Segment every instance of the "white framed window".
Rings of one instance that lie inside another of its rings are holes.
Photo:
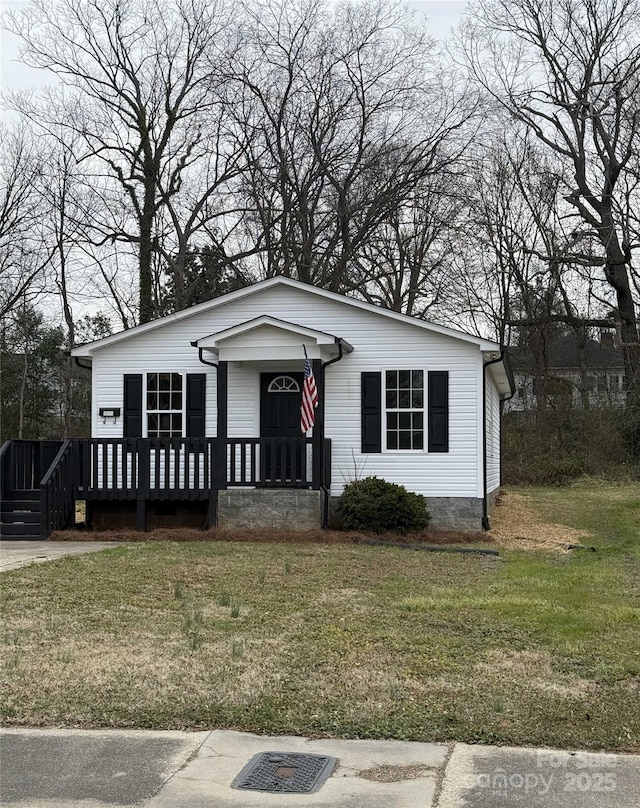
[[[423,370],[411,369],[409,370],[386,370],[384,374],[385,384],[384,394],[385,410],[384,421],[385,443],[386,449],[404,451],[410,450],[425,451],[425,389],[424,384],[425,374]]]
[[[147,438],[170,438],[183,436],[184,414],[184,378],[182,373],[146,373],[146,416]]]

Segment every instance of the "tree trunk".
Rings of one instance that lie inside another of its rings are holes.
[[[152,247],[153,235],[155,182],[147,179],[145,189],[143,210],[140,219],[139,272],[139,296],[140,324],[154,320],[154,309],[152,289],[153,284],[152,271]]]
[[[605,272],[607,280],[615,292],[620,321],[621,336],[625,376],[626,396],[626,408],[635,412],[640,412],[640,349],[638,329],[638,322],[631,290],[629,282],[628,265],[622,254],[610,257],[605,267]]]
[[[24,405],[29,364],[28,361],[28,343],[25,338],[23,371],[20,390],[19,403],[19,420],[18,439],[22,439],[24,430]]]

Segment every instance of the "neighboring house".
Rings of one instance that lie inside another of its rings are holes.
[[[83,485],[87,500],[94,500],[95,518],[118,523],[132,518],[126,500],[137,500],[137,525],[144,526],[165,516],[184,515],[204,499],[209,511],[208,521],[223,525],[249,526],[262,524],[319,525],[347,483],[357,477],[376,475],[425,496],[435,524],[480,529],[500,485],[500,401],[514,391],[505,356],[498,344],[279,276],[73,350],[72,356],[92,363],[92,443],[79,457],[90,477]],[[300,407],[305,348],[311,362],[319,396],[314,429],[305,437],[300,433]],[[151,480],[142,505],[139,481],[144,472]]]
[[[602,330],[599,341],[589,338],[582,341],[574,334],[564,334],[551,338],[546,348],[546,373],[536,375],[531,367],[529,354],[516,348],[511,349],[513,361],[516,392],[504,408],[510,411],[528,411],[549,406],[583,408],[587,405],[592,408],[625,407],[624,364],[622,350],[615,344],[613,332]]]

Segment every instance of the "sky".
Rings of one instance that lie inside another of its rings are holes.
[[[2,29],[0,36],[0,87],[4,90],[25,90],[36,88],[42,84],[41,72],[29,68],[17,62],[18,54],[18,45],[17,38]],[[467,4],[466,0],[408,0],[407,5],[419,14],[426,15],[431,33],[435,38],[444,39],[459,22],[464,9]],[[11,8],[25,7],[27,0],[0,0],[0,9],[4,11]]]
[[[451,29],[457,25],[467,4],[467,0],[408,0],[407,4],[410,8],[415,9],[418,13],[426,16],[431,34],[440,39],[444,38],[450,33]]]

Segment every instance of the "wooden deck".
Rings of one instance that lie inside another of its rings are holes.
[[[70,439],[58,442],[22,441],[6,441],[0,450],[1,498],[4,504],[20,500],[20,491],[39,491],[39,538],[47,538],[53,531],[73,526],[75,501],[136,501],[143,513],[146,502],[157,500],[210,500],[221,490],[231,487],[302,488],[329,489],[331,476],[331,441],[324,438],[319,453],[313,438],[228,438],[225,442],[214,438],[134,439]]]

